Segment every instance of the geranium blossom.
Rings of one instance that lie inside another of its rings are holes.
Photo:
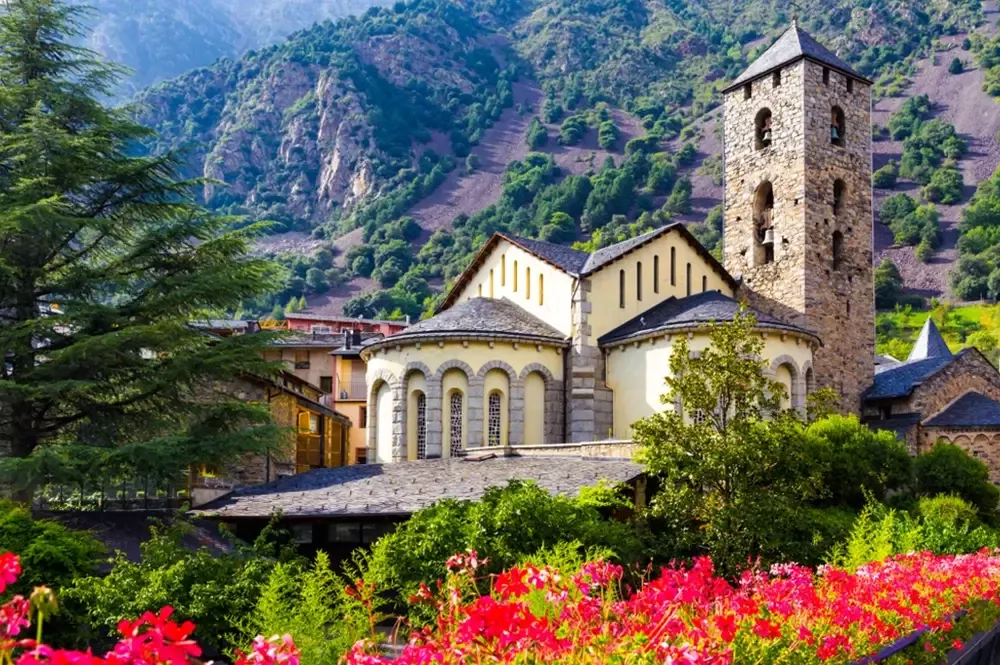
[[[718,665],[787,661],[804,664],[872,662],[892,656],[885,648],[910,635],[904,663],[936,663],[941,652],[962,648],[964,638],[1000,620],[1000,556],[985,550],[976,554],[949,556],[918,553],[897,556],[850,571],[827,566],[814,570],[793,563],[746,571],[734,586],[715,575],[710,559],[698,558],[689,566],[669,566],[631,595],[620,592],[622,568],[602,562],[591,562],[569,577],[548,567],[519,566],[493,577],[490,595],[478,595],[472,557],[458,554],[448,562],[452,572],[437,597],[438,621],[435,627],[415,632],[400,656],[393,661],[379,656],[374,644],[358,643],[346,659],[348,665],[414,665],[474,663],[563,663],[567,664],[668,663],[675,665]]]

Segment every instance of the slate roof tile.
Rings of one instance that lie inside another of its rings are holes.
[[[476,297],[457,304],[400,332],[366,346],[394,343],[399,340],[430,335],[461,334],[522,337],[530,340],[566,342],[567,336],[506,298],[494,298]]]
[[[921,383],[947,366],[966,351],[962,351],[958,355],[945,357],[941,356],[906,362],[896,365],[875,368],[874,382],[863,395],[864,400],[876,400],[903,397],[907,396]]]
[[[480,499],[489,488],[505,486],[509,480],[531,480],[550,493],[576,497],[582,487],[593,486],[603,479],[613,483],[629,482],[644,472],[639,464],[627,460],[553,457],[516,457],[490,456],[485,459],[453,458],[382,464],[371,464],[315,470],[289,477],[264,485],[240,489],[228,496],[211,502],[193,513],[200,515],[227,518],[263,518],[280,511],[286,517],[318,516],[331,517],[350,517],[408,515],[443,499]]]
[[[670,298],[656,305],[599,338],[598,343],[602,345],[643,336],[650,333],[716,322],[732,321],[740,306],[739,301],[712,290],[683,298]],[[789,324],[755,309],[749,308],[756,318],[759,325],[795,332],[814,334],[802,328]]]
[[[571,247],[554,243],[526,238],[507,233],[498,233],[498,235],[523,248],[529,252],[571,274],[576,275],[580,274],[591,255],[587,251],[576,250]]]
[[[859,74],[845,62],[821,44],[816,39],[793,23],[779,38],[724,90],[725,92],[766,74],[771,71],[804,57],[833,67],[859,80],[868,81],[865,77]]]
[[[925,426],[948,427],[1000,427],[1000,403],[979,393],[969,391],[941,412],[925,422]]]

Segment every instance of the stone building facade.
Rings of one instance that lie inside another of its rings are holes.
[[[818,333],[824,344],[816,353],[814,369],[818,386],[833,387],[842,397],[844,410],[859,412],[862,392],[870,385],[874,363],[874,305],[872,263],[873,222],[871,188],[870,84],[795,25],[725,90],[725,152],[724,259],[727,269],[742,282],[742,291],[757,308]]]

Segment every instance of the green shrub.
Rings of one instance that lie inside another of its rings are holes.
[[[112,571],[105,576],[81,577],[62,595],[104,639],[115,635],[118,622],[123,618],[136,617],[147,611],[156,611],[168,605],[174,608],[178,616],[196,623],[198,641],[223,651],[242,644],[240,625],[255,608],[262,588],[276,561],[295,559],[291,550],[279,550],[267,541],[274,533],[268,528],[252,549],[242,549],[230,554],[220,554],[204,548],[192,550],[182,544],[183,535],[191,530],[189,525],[179,523],[168,527],[151,528],[151,538],[141,546],[141,560],[133,563],[121,551],[114,557]]]
[[[925,520],[946,523],[966,522],[976,526],[979,522],[976,508],[966,501],[955,495],[936,495],[938,496],[920,498],[918,503],[917,514]]]
[[[921,263],[928,263],[934,255],[934,247],[928,240],[921,240],[915,250],[915,256]]]
[[[961,59],[955,56],[949,65],[948,69],[949,73],[954,75],[962,73],[964,69],[963,63]]]
[[[932,496],[942,494],[953,494],[973,504],[983,519],[992,519],[1000,496],[1000,489],[989,482],[989,469],[983,462],[971,456],[958,446],[939,442],[929,451],[918,456],[914,463],[917,493],[922,496]]]
[[[692,164],[694,162],[697,152],[697,151],[693,143],[685,143],[681,150],[677,153],[676,160],[678,164],[684,166]]]
[[[612,150],[619,139],[620,133],[619,129],[615,123],[611,120],[607,120],[600,123],[598,130],[598,144],[606,150]]]
[[[898,168],[894,161],[889,163],[875,171],[872,176],[872,183],[875,188],[890,189],[895,186],[898,179]]]
[[[586,115],[578,114],[569,117],[564,121],[560,128],[560,132],[559,143],[566,145],[576,145],[581,141],[587,130],[588,127]]]
[[[890,259],[885,258],[874,271],[875,295],[876,308],[884,310],[893,308],[898,302],[902,293],[903,281],[897,266]]]
[[[641,542],[628,525],[604,518],[593,502],[551,495],[531,482],[511,481],[506,487],[490,489],[479,502],[444,500],[416,513],[392,533],[383,537],[375,544],[367,567],[371,580],[399,600],[414,594],[421,582],[431,584],[445,574],[445,561],[455,553],[472,549],[489,561],[484,572],[499,571],[560,543],[576,542],[583,548],[603,548],[612,553],[615,560],[626,563],[638,561],[641,557]]]
[[[526,142],[529,149],[534,151],[539,149],[547,143],[548,135],[547,130],[537,117],[531,120],[526,136]]]
[[[301,561],[275,563],[263,584],[257,604],[241,626],[244,643],[257,635],[278,635],[291,634],[301,652],[301,665],[326,665],[338,662],[356,641],[368,636],[368,615],[356,600],[344,592],[350,582],[332,571],[327,553],[318,552],[312,566],[303,566]]]
[[[687,214],[691,212],[691,200],[692,186],[690,181],[686,178],[681,178],[675,182],[670,195],[664,205],[664,209],[671,213]]]
[[[934,171],[928,183],[924,188],[923,192],[926,199],[933,202],[940,202],[946,204],[952,204],[960,201],[963,195],[964,187],[963,177],[958,169],[953,167],[943,167]]]
[[[470,153],[466,158],[465,163],[465,169],[467,174],[470,174],[474,172],[479,168],[480,162],[478,155],[474,153]]]

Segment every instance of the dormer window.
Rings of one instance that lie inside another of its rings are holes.
[[[771,146],[772,142],[772,115],[770,109],[764,108],[757,113],[755,120],[755,149],[760,150]]]
[[[831,144],[843,147],[846,135],[846,126],[844,112],[839,106],[834,106],[831,110],[830,133],[830,138]]]

